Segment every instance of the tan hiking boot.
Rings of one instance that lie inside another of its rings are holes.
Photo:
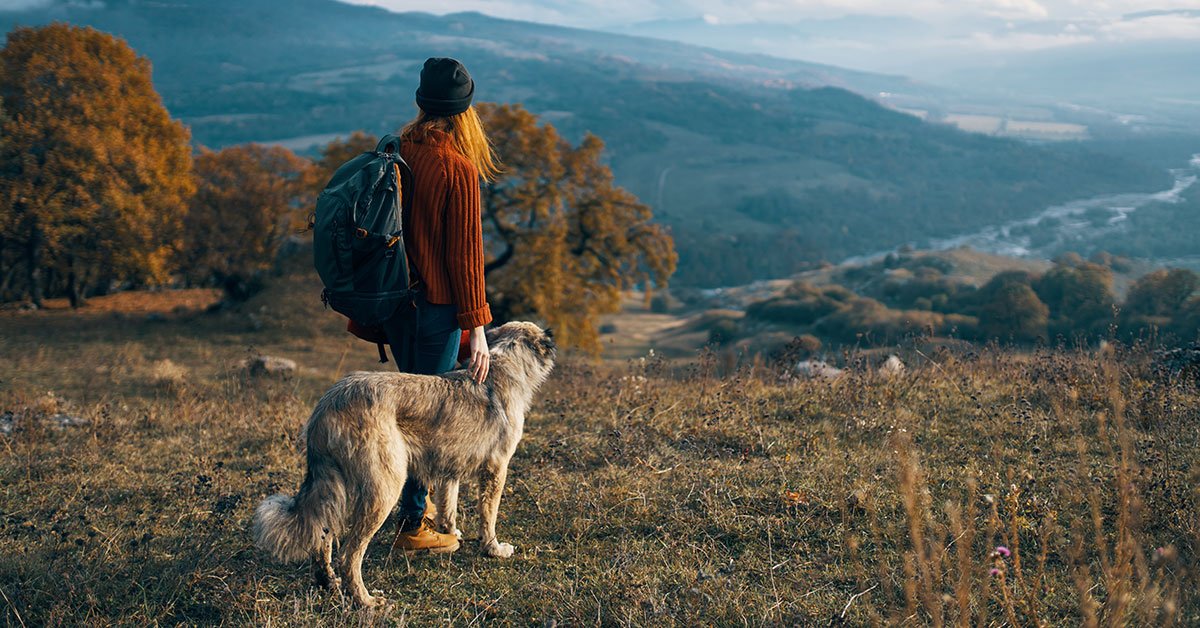
[[[405,531],[399,531],[392,545],[393,550],[398,548],[408,553],[428,552],[433,553],[450,553],[456,551],[459,547],[459,540],[455,534],[443,534],[436,531],[428,518],[424,518],[417,528]]]

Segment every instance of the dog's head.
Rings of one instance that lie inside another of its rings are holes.
[[[494,351],[500,351],[514,353],[520,352],[529,355],[547,374],[552,367],[557,355],[557,349],[551,330],[543,329],[534,323],[517,321],[507,323],[489,331],[487,335],[489,347]]]

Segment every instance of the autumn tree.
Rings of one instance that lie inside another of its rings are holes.
[[[1121,327],[1127,337],[1133,337],[1148,329],[1173,330],[1182,337],[1190,339],[1196,335],[1196,329],[1186,329],[1181,321],[1192,319],[1196,304],[1189,302],[1200,287],[1200,275],[1188,269],[1158,269],[1139,278],[1130,289],[1121,312]]]
[[[1032,286],[1038,297],[1048,308],[1050,315],[1048,326],[1050,334],[1068,337],[1080,334],[1101,334],[1113,319],[1115,302],[1111,269],[1080,260],[1064,260],[1033,282]]]
[[[226,148],[218,152],[203,150],[195,160],[196,192],[186,219],[187,245],[179,251],[180,268],[192,283],[221,286],[231,300],[244,300],[260,287],[262,274],[270,267],[286,235],[299,227],[314,196],[315,170],[312,162],[297,156],[287,149],[250,144]]]
[[[317,171],[314,175],[319,181],[319,185],[325,184],[341,165],[364,152],[374,150],[378,144],[379,138],[360,130],[345,137],[338,137],[324,146],[320,157],[316,162]]]
[[[491,251],[485,269],[491,304],[501,317],[538,317],[554,328],[562,343],[598,351],[597,316],[619,310],[621,290],[637,286],[664,286],[674,270],[677,257],[669,234],[652,220],[651,209],[625,190],[614,185],[611,170],[601,161],[604,145],[598,137],[588,134],[574,147],[549,124],[539,124],[535,115],[516,105],[480,105],[480,113],[504,165],[504,173],[495,181],[484,185],[482,198],[485,238]]]
[[[559,343],[598,351],[597,316],[619,310],[621,290],[640,285],[646,289],[665,286],[677,260],[671,236],[652,220],[651,210],[630,193],[614,185],[611,170],[602,163],[603,141],[588,134],[574,147],[549,124],[539,124],[536,116],[519,106],[482,104],[476,106],[503,163],[503,172],[496,181],[482,185],[483,226],[488,257],[485,270],[489,300],[496,318],[538,317],[554,328]],[[375,147],[377,139],[361,131],[328,144],[317,164],[324,179],[349,158]]]
[[[46,293],[66,293],[77,307],[86,296],[116,282],[157,283],[168,279],[170,258],[179,241],[181,221],[192,189],[190,136],[184,126],[170,118],[152,84],[150,62],[136,54],[125,42],[97,30],[58,23],[43,27],[13,29],[0,55],[0,137],[0,228],[4,251],[0,273],[7,293],[29,298],[38,306]]]
[[[1143,276],[1136,281],[1129,291],[1124,307],[1127,314],[1140,316],[1169,317],[1178,311],[1200,286],[1200,275],[1188,269],[1159,269]]]
[[[978,306],[979,332],[986,339],[1010,339],[1020,342],[1030,342],[1046,336],[1050,309],[1040,299],[1031,286],[1032,279],[1026,272],[1010,271],[997,274],[974,295]]]

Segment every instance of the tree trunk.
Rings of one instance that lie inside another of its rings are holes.
[[[513,245],[509,244],[505,251],[499,256],[494,259],[490,262],[486,263],[484,269],[485,277],[493,271],[509,262],[513,255],[514,251]]]
[[[77,309],[86,304],[86,283],[82,276],[82,274],[75,266],[74,260],[71,260],[69,264],[70,270],[68,276],[68,298],[72,309]]]
[[[6,300],[12,289],[12,284],[17,272],[19,269],[19,264],[14,264],[6,270],[3,278],[0,282],[0,301]]]
[[[43,307],[43,266],[44,249],[41,230],[35,222],[31,230],[30,237],[26,250],[26,260],[29,284],[28,289],[31,302],[39,309]]]

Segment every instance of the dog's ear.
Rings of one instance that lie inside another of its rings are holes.
[[[540,353],[545,357],[556,350],[556,343],[554,339],[552,330],[547,327],[538,342]]]

